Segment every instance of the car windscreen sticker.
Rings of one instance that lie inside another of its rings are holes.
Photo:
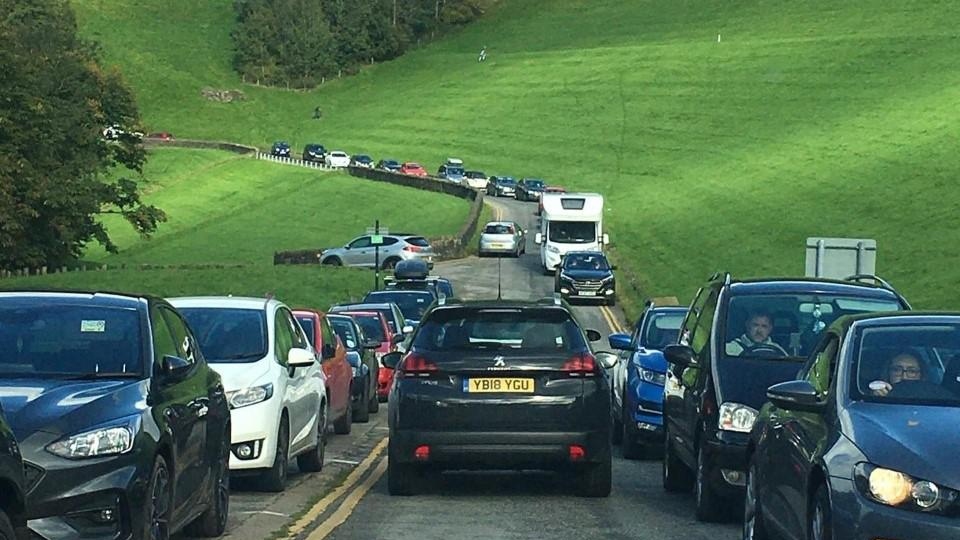
[[[82,320],[80,330],[81,333],[87,333],[92,332],[97,333],[101,333],[105,332],[105,320]]]

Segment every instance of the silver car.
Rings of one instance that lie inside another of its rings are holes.
[[[428,268],[433,269],[434,252],[428,241],[421,236],[402,234],[381,234],[382,241],[379,245],[379,261],[382,269],[392,269],[400,260],[421,259],[427,263]],[[376,246],[373,234],[367,234],[354,239],[341,248],[333,248],[324,250],[321,254],[321,263],[325,265],[362,267],[374,268],[376,261]]]
[[[486,224],[480,237],[479,246],[479,256],[498,254],[505,254],[517,257],[525,253],[526,232],[518,223],[510,221],[495,221]]]

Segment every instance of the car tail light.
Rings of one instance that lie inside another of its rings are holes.
[[[421,445],[415,448],[414,454],[414,458],[418,461],[425,461],[429,460],[430,456],[430,447],[427,445]]]
[[[567,360],[563,365],[561,369],[562,371],[570,373],[571,376],[593,376],[595,371],[596,365],[594,357],[588,353],[581,353]]]
[[[405,377],[425,377],[439,370],[438,366],[433,362],[417,354],[412,353],[404,358],[402,365],[402,370]]]
[[[420,252],[424,249],[420,247],[408,244],[403,247],[403,251],[414,252]]]
[[[569,457],[570,461],[582,461],[586,456],[586,452],[583,446],[577,445],[569,445]]]

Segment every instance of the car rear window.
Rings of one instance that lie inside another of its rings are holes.
[[[489,234],[513,234],[514,230],[512,226],[499,224],[497,225],[489,225],[485,227],[484,233]]]
[[[202,353],[210,363],[244,363],[257,361],[264,357],[268,351],[266,320],[264,311],[257,309],[221,308],[178,308],[187,321],[199,342]]]
[[[432,304],[434,297],[433,293],[422,291],[376,291],[367,294],[363,301],[372,303],[391,302],[397,304],[406,319],[416,320],[420,320],[428,307]]]
[[[379,315],[358,315],[351,315],[361,328],[364,334],[367,338],[381,342],[381,343],[387,340],[383,329],[382,320]]]
[[[548,352],[568,352],[581,351],[587,348],[581,329],[567,311],[560,309],[528,308],[456,308],[436,310],[426,321],[422,321],[413,345],[419,349],[436,351],[482,349],[513,349]]]
[[[344,344],[347,349],[356,350],[358,346],[357,338],[355,334],[353,326],[348,318],[334,317],[329,317],[329,321],[330,321],[334,331]]]
[[[430,245],[426,239],[422,237],[408,237],[403,239],[408,243],[415,246],[422,247],[429,247]]]

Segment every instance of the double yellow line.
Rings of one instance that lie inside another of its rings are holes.
[[[613,333],[619,333],[626,332],[626,330],[618,321],[616,316],[608,306],[604,305],[599,307],[601,314],[607,324]]]

